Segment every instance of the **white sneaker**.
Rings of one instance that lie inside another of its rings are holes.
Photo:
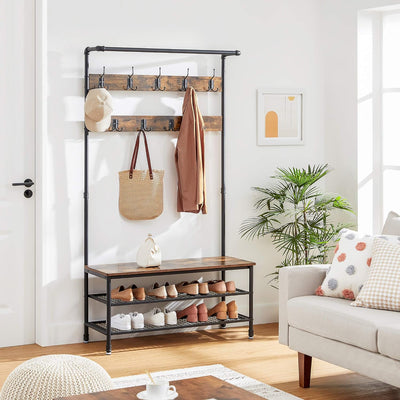
[[[157,326],[164,326],[165,324],[165,316],[163,312],[162,312],[160,308],[155,308],[150,311],[146,313],[143,314],[144,318],[144,323],[147,324]]]
[[[175,311],[171,311],[167,309],[164,310],[165,316],[165,321],[167,325],[176,325],[177,323],[177,315]]]
[[[125,314],[118,314],[111,317],[111,327],[115,329],[122,330],[131,330],[131,318],[129,315]]]
[[[129,314],[131,321],[132,329],[143,329],[144,327],[144,317],[142,313],[134,312],[130,313]]]

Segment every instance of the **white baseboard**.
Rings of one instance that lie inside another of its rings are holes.
[[[274,323],[278,322],[279,314],[279,302],[272,302],[268,303],[254,304],[254,324]]]

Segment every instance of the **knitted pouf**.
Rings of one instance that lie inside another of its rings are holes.
[[[103,391],[113,389],[113,384],[111,379],[107,372],[98,364],[86,358],[70,355],[49,355],[31,359],[23,363],[13,370],[4,383],[0,396],[0,400],[52,400],[56,398],[80,394]]]

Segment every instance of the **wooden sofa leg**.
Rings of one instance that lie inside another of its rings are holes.
[[[299,386],[303,388],[309,388],[310,386],[311,369],[312,361],[312,357],[298,352],[298,357],[299,379]]]

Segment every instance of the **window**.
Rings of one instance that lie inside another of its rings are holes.
[[[398,47],[400,40],[400,9],[389,11],[373,11],[360,13],[358,28],[358,207],[359,211],[358,220],[359,230],[369,232],[380,232],[386,215],[391,210],[400,212],[400,53]]]

